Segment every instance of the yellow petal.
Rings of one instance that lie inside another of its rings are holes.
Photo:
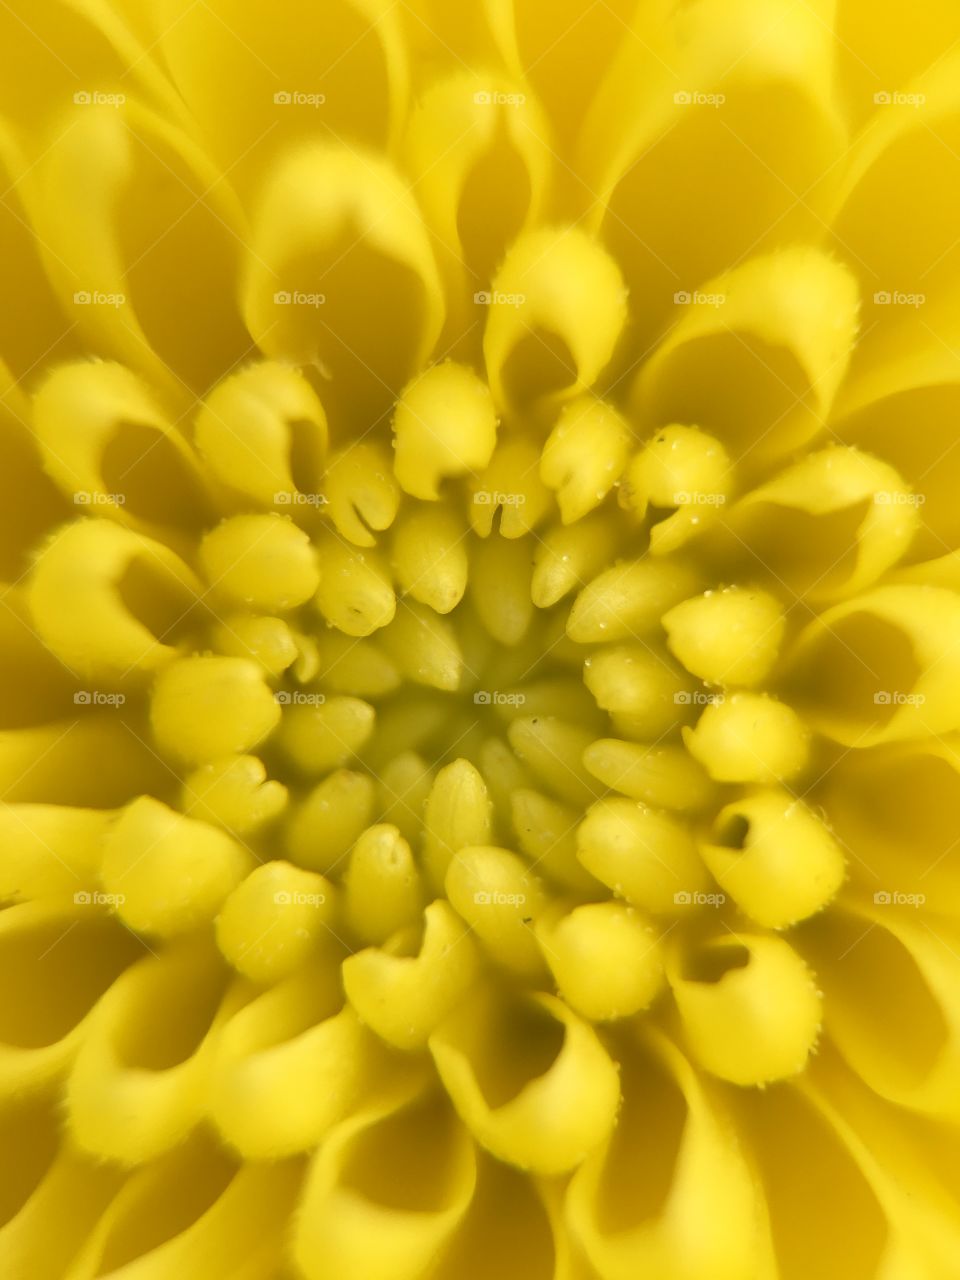
[[[869,586],[905,554],[920,523],[919,506],[893,467],[854,449],[833,447],[811,454],[751,492],[732,507],[725,517],[739,545],[756,557],[758,575],[771,575],[775,583],[816,602],[854,594]]]
[[[468,558],[465,544],[466,526],[450,505],[416,507],[403,514],[395,527],[391,557],[400,589],[440,614],[447,614],[459,603],[466,589],[468,576]]]
[[[236,302],[235,282],[245,222],[235,195],[202,149],[181,127],[178,108],[160,114],[118,86],[125,101],[118,103],[69,103],[75,118],[68,128],[60,128],[39,157],[31,218],[47,259],[47,268],[67,314],[83,336],[83,348],[106,354],[144,373],[175,402],[186,405],[249,352],[249,345]],[[180,306],[169,307],[169,281],[178,278]],[[89,95],[95,85],[78,91]]]
[[[639,415],[653,425],[665,421],[699,423],[754,466],[808,442],[818,432],[843,378],[858,328],[858,288],[850,270],[815,248],[797,248],[755,258],[704,284],[665,339],[638,374],[634,390]],[[700,296],[713,303],[697,303]]]
[[[212,656],[194,656],[176,660],[159,673],[154,686],[150,711],[151,726],[156,743],[166,757],[198,764],[245,751],[260,742],[276,728],[281,719],[281,708],[256,665],[243,659]]]
[[[93,887],[100,864],[100,844],[112,817],[109,812],[55,805],[4,804],[0,809],[0,842],[4,850],[3,866],[0,870],[0,899],[30,899],[66,891],[70,894]]]
[[[439,770],[433,781],[424,806],[423,858],[435,889],[440,890],[452,859],[466,846],[489,844],[493,830],[493,809],[483,775],[468,761],[461,758]]]
[[[695,427],[671,424],[661,428],[629,462],[618,497],[620,505],[644,517],[651,505],[656,508],[676,508],[673,514],[655,522],[650,529],[650,549],[653,554],[668,554],[718,522],[733,484],[734,468],[727,451],[717,439]]]
[[[151,671],[169,661],[176,651],[170,641],[190,626],[189,614],[201,592],[200,583],[180,558],[162,544],[103,520],[90,520],[67,525],[48,542],[38,555],[29,586],[29,601],[34,624],[45,644],[68,666],[85,676],[118,680],[132,672]]]
[[[912,895],[893,885],[851,898],[845,911],[834,910],[809,922],[798,943],[817,969],[824,994],[824,1023],[827,1033],[849,1064],[875,1093],[904,1107],[954,1122],[960,1110],[952,1083],[957,1073],[958,1035],[956,927],[953,920],[938,918],[935,895]],[[882,974],[882,990],[874,995],[869,987]]]
[[[548,487],[556,491],[564,524],[575,523],[600,503],[618,481],[626,464],[631,435],[627,422],[612,406],[602,401],[584,398],[566,405],[544,445],[540,463],[540,476]]]
[[[361,440],[341,449],[330,458],[325,471],[323,491],[330,515],[339,533],[355,546],[372,547],[376,542],[373,531],[381,531],[390,527],[397,513],[399,502],[398,485],[391,472],[390,459],[386,449],[376,442]]]
[[[561,599],[576,587],[582,587],[599,572],[603,565],[614,559],[621,535],[615,517],[607,512],[597,512],[570,526],[555,525],[539,536],[534,555],[534,571],[531,586],[532,599],[537,608],[547,608]]]
[[[538,526],[552,509],[550,494],[539,472],[540,451],[536,444],[526,436],[517,436],[500,442],[487,467],[470,482],[471,503],[469,513],[472,529],[482,537],[488,537],[495,527],[504,538],[515,539]]]
[[[100,1004],[67,1084],[66,1102],[71,1133],[81,1148],[101,1157],[132,1165],[153,1159],[179,1145],[203,1116],[208,1098],[208,1080],[217,1026],[229,1008],[231,996],[223,994],[228,972],[207,940],[192,938],[158,955],[148,955],[117,981]]]
[[[288,797],[287,788],[277,780],[268,778],[264,763],[257,756],[240,755],[225,757],[200,766],[184,780],[180,806],[185,815],[219,826],[238,836],[248,835],[276,819],[286,808]]]
[[[464,923],[444,900],[437,900],[425,907],[421,933],[419,928],[404,930],[380,947],[371,947],[353,954],[344,962],[342,971],[345,993],[363,1022],[389,1044],[402,1049],[422,1048],[437,1025],[461,1002],[479,971],[477,947]]]
[[[664,559],[622,562],[602,572],[580,592],[571,610],[567,625],[569,637],[581,644],[637,638],[654,629],[667,609],[697,590],[697,572],[685,562]]]
[[[584,1162],[571,1181],[566,1206],[566,1221],[598,1273],[613,1280],[626,1280],[644,1274],[682,1277],[686,1280],[734,1280],[757,1275],[760,1195],[724,1100],[665,1036],[652,1030],[637,1036],[638,1047],[631,1046],[622,1068],[624,1101],[617,1127],[607,1143]],[[658,1150],[656,1174],[636,1153],[653,1139]],[[699,1223],[696,1232],[689,1229],[693,1218]]]
[[[333,870],[372,820],[375,801],[375,787],[373,779],[367,774],[340,768],[332,773],[305,796],[301,803],[293,808],[286,827],[286,844],[291,858],[300,865],[325,872]]]
[[[330,1275],[361,1275],[372,1280],[418,1280],[453,1234],[472,1198],[476,1178],[474,1145],[445,1101],[434,1095],[390,1114],[367,1116],[341,1125],[324,1145],[310,1170],[293,1246],[298,1269],[310,1280],[321,1280]]]
[[[619,797],[607,797],[590,807],[577,829],[577,856],[583,866],[618,895],[639,907],[658,914],[672,914],[686,907],[694,894],[701,894],[709,888],[710,881],[691,834],[681,822],[633,800]]]
[[[422,891],[419,874],[409,845],[395,826],[378,824],[368,828],[357,841],[349,857],[344,880],[344,922],[366,944],[381,944],[398,931],[412,926],[422,910]]]
[[[387,1097],[406,1094],[422,1077],[422,1071],[387,1049],[359,1023],[352,1009],[342,1007],[336,966],[327,961],[304,967],[239,1010],[222,1029],[210,1073],[210,1111],[224,1139],[250,1160],[268,1160],[310,1149],[328,1134],[338,1122],[362,1107],[379,1105]]]
[[[142,944],[111,915],[116,901],[101,893],[79,890],[69,896],[7,907],[0,916],[0,952],[3,964],[3,1017],[0,1023],[0,1094],[5,1108],[32,1095],[44,1096],[65,1077],[87,1038],[98,1004],[127,968],[143,956]]]
[[[592,1029],[552,996],[534,994],[511,1002],[489,994],[452,1014],[430,1038],[430,1048],[442,1081],[462,1119],[480,1143],[497,1158],[544,1176],[558,1175],[575,1167],[612,1131],[619,1099],[619,1082],[616,1068]]]
[[[194,529],[209,515],[210,499],[195,455],[179,432],[173,427],[148,386],[122,365],[103,362],[86,362],[61,366],[42,384],[34,400],[33,425],[43,453],[45,469],[69,500],[83,508],[95,507],[98,515],[108,515],[143,532],[156,532],[172,525]]]
[[[198,10],[186,0],[164,0],[157,16],[156,39],[178,87],[223,168],[245,187],[255,182],[270,158],[323,131],[376,147],[389,143],[404,117],[408,71],[398,14],[383,0],[337,0],[324,9],[304,12],[294,0],[285,0],[271,13],[238,7],[229,0],[214,0]]]
[[[224,956],[233,967],[254,982],[265,985],[288,976],[308,960],[320,940],[330,936],[329,924],[335,917],[334,888],[324,877],[278,860],[257,866],[226,899],[216,920],[216,941]]]
[[[227,600],[256,609],[283,611],[300,606],[313,595],[317,588],[320,576],[314,551],[308,536],[288,519],[278,515],[239,515],[225,520],[202,539],[199,554],[201,566],[212,589]]]
[[[758,589],[729,587],[686,600],[668,611],[662,619],[669,648],[690,673],[713,685],[750,686],[761,682],[775,665],[785,629],[784,610],[775,596]]]
[[[834,5],[794,7],[789,0],[705,0],[691,8],[639,5],[580,131],[576,172],[595,195],[588,224],[599,229],[622,265],[635,307],[640,352],[676,316],[672,300],[677,291],[691,293],[718,272],[756,251],[820,238],[833,193],[842,180],[846,132],[837,95]]]
[[[345,696],[336,696],[311,704],[301,704],[290,707],[284,716],[278,737],[281,749],[303,774],[314,776],[345,765],[352,760],[373,733],[376,716],[374,707],[361,699]]]
[[[591,1021],[604,1021],[626,1017],[648,1007],[663,985],[663,971],[657,936],[635,909],[620,903],[609,901],[578,906],[566,915],[550,913],[538,920],[536,932],[561,995],[573,1010]]]
[[[592,741],[582,753],[585,769],[607,787],[656,807],[680,811],[695,811],[707,806],[715,797],[716,788],[703,766],[683,748],[672,744],[648,745],[609,738]]]
[[[489,310],[484,333],[483,350],[490,387],[498,406],[558,404],[591,387],[610,360],[626,319],[626,296],[623,281],[614,259],[582,230],[560,226],[525,232],[513,243],[493,280]]]
[[[316,365],[327,382],[325,402],[338,419],[345,413],[380,416],[412,373],[431,353],[443,323],[444,305],[433,253],[412,197],[383,159],[341,146],[311,144],[286,154],[266,185],[256,213],[242,294],[243,313],[252,337],[267,355]]]
[[[786,941],[771,936],[726,934],[668,959],[667,973],[691,1052],[705,1069],[734,1084],[751,1085],[789,1078],[802,1071],[820,1033],[822,1001],[812,973]]]
[[[317,549],[320,567],[320,585],[315,598],[316,607],[329,624],[350,636],[360,637],[367,636],[392,621],[396,610],[396,601],[387,567],[377,553],[358,550],[332,535],[319,542]]]
[[[821,732],[848,746],[864,746],[941,734],[960,727],[960,685],[954,637],[960,621],[960,597],[952,591],[932,586],[882,586],[826,611],[800,634],[792,660],[794,699],[808,721]]]
[[[536,977],[543,971],[543,962],[531,925],[546,904],[546,898],[540,881],[517,855],[498,847],[468,845],[454,853],[445,876],[445,892],[452,906],[468,924],[491,957],[508,969],[528,977]]]
[[[807,806],[783,790],[758,791],[728,805],[716,817],[712,833],[700,846],[702,858],[720,885],[756,923],[779,930],[823,909],[841,888],[846,872],[843,850],[825,825]]]
[[[684,742],[692,756],[701,763],[709,775],[718,782],[767,783],[792,778],[802,771],[808,760],[809,732],[793,709],[765,694],[742,692],[726,696],[708,705],[693,728],[683,728]]]
[[[323,407],[306,378],[293,369],[279,363],[264,361],[253,364],[219,383],[204,400],[194,423],[194,441],[212,473],[225,488],[261,506],[285,505],[295,517],[316,508],[327,441],[327,424]]]
[[[132,929],[165,937],[185,933],[211,921],[227,896],[252,868],[252,856],[225,832],[206,823],[176,813],[161,802],[142,795],[123,810],[104,843],[101,879],[106,892],[116,896],[118,914]]]
[[[464,68],[429,85],[412,112],[403,144],[405,167],[414,179],[424,213],[446,250],[442,263],[455,293],[485,289],[506,248],[526,226],[536,223],[548,191],[551,163],[549,129],[540,106],[527,87],[500,74],[492,75]]]

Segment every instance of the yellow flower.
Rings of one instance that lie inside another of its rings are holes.
[[[960,160],[960,11],[952,0],[922,0],[907,12],[858,0],[483,0],[321,0],[13,0],[0,6],[0,574],[0,1146],[0,1275],[18,1280],[955,1280],[960,1271],[960,861],[960,516],[956,446]]]

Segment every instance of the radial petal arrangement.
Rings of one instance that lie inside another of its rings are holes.
[[[960,11],[952,0],[877,5],[861,0],[397,0],[11,0],[0,8],[0,1276],[23,1280],[953,1280],[960,1276],[960,588]]]

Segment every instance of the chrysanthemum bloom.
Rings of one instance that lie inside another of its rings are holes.
[[[542,0],[13,0],[0,6],[2,216],[2,731],[0,735],[0,1275],[10,1280],[942,1280],[960,1276],[960,452],[960,223],[960,11],[954,1]]]

